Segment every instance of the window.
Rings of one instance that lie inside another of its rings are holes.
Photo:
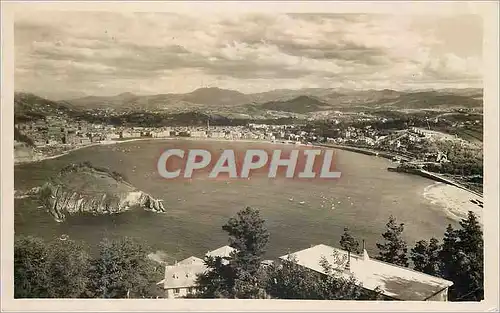
[[[180,293],[180,289],[179,288],[175,288],[177,289],[174,289],[174,294],[179,294]]]

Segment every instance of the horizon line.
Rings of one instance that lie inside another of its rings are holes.
[[[178,92],[156,93],[137,93],[126,91],[120,93],[104,95],[87,94],[75,97],[62,98],[60,97],[56,100],[50,99],[55,97],[40,96],[43,98],[54,101],[59,101],[79,99],[89,97],[115,97],[128,94],[140,97],[144,96],[167,95],[186,95],[200,90],[215,89],[239,93],[243,95],[250,95],[261,94],[278,91],[290,91],[313,90],[315,89],[320,90],[330,90],[334,91],[337,90],[360,91],[380,91],[413,92],[429,91],[452,90],[462,90],[473,89],[484,90],[484,87],[449,87],[427,88],[404,88],[406,89],[398,88],[358,88],[336,87],[307,87],[295,89],[291,88],[279,88],[261,92],[247,93],[235,89],[223,88],[215,86],[211,87],[199,87],[187,92]],[[41,93],[23,90],[14,90],[14,94],[19,93],[25,93],[39,96],[40,94]]]

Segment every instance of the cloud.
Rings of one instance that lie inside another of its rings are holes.
[[[474,16],[463,16],[456,18],[383,15],[339,14],[269,14],[251,13],[228,15],[217,15],[157,13],[67,12],[54,11],[34,16],[25,14],[16,15],[15,32],[15,88],[40,93],[65,95],[76,92],[90,94],[112,94],[126,91],[140,93],[188,92],[199,87],[216,85],[245,92],[257,92],[282,88],[325,87],[347,87],[355,85],[359,88],[417,88],[434,83],[436,87],[454,85],[481,86],[481,42],[477,37],[482,37],[481,20]],[[456,24],[459,29],[464,23],[468,27],[459,41],[451,30]]]

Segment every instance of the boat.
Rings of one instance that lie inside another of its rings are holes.
[[[301,202],[298,203],[302,205],[305,204],[305,201],[301,201]]]
[[[61,241],[65,241],[70,238],[69,237],[67,234],[66,234],[61,235],[59,238]]]
[[[295,200],[293,198],[289,198],[289,202],[290,200],[291,202]]]

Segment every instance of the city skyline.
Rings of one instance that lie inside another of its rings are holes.
[[[54,12],[48,11],[41,15],[16,14],[15,29],[15,90],[32,92],[46,97],[63,99],[89,95],[111,96],[126,92],[141,94],[186,93],[202,87],[216,87],[248,93],[255,93],[279,89],[324,88],[377,89],[482,88],[482,20],[480,16],[466,15],[448,17],[351,14],[268,14],[254,13],[206,16],[166,13]]]

